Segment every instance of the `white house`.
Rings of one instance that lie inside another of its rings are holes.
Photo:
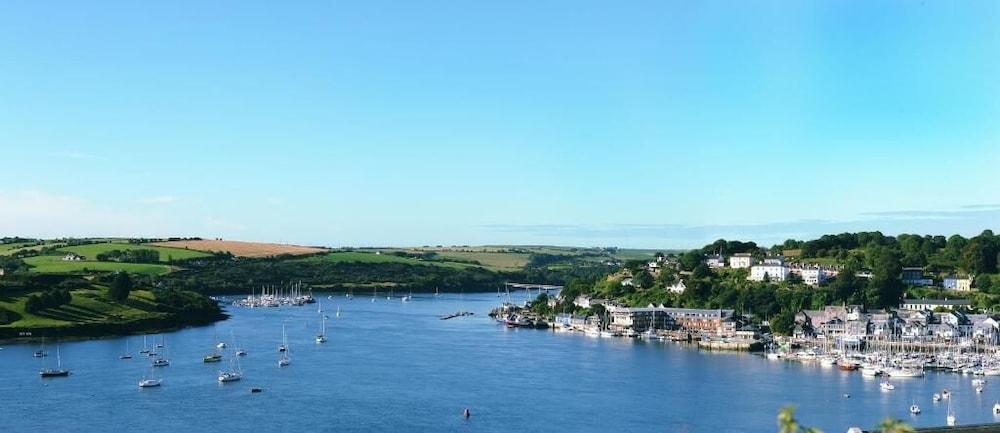
[[[710,255],[705,258],[705,262],[708,267],[713,268],[724,268],[726,265],[725,258],[721,255]]]
[[[960,291],[972,291],[972,281],[971,277],[960,277],[951,275],[947,276],[943,279],[943,287],[946,289]]]
[[[680,294],[684,292],[686,290],[686,286],[683,280],[679,280],[678,282],[672,285],[666,287],[666,288],[669,292],[674,293]]]
[[[62,259],[64,261],[79,261],[84,260],[84,257],[79,255],[75,253],[70,252],[65,255]]]
[[[773,258],[769,259],[765,259],[762,264],[755,265],[750,268],[750,274],[747,280],[756,281],[763,281],[766,279],[772,282],[777,282],[786,281],[790,273],[790,268],[784,264],[783,260],[779,258]]]
[[[728,259],[729,261],[729,267],[736,269],[742,269],[749,268],[755,264],[755,259],[748,253],[736,253]]]
[[[901,305],[901,309],[915,311],[930,310],[932,311],[938,307],[950,310],[961,307],[967,307],[971,306],[971,301],[964,299],[905,299]]]
[[[807,267],[801,269],[799,272],[801,278],[806,285],[817,286],[827,280],[827,274],[820,267]]]

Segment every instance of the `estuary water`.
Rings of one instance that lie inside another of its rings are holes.
[[[944,425],[948,403],[932,403],[931,395],[945,388],[953,391],[952,405],[960,424],[995,421],[990,408],[1000,397],[1000,377],[981,394],[975,393],[968,376],[932,372],[922,379],[896,379],[894,391],[880,391],[878,381],[832,368],[768,360],[758,355],[701,351],[682,344],[599,338],[541,330],[509,329],[495,324],[485,314],[500,302],[495,294],[416,295],[409,301],[318,295],[327,316],[327,344],[313,342],[320,324],[316,305],[259,309],[229,308],[231,319],[214,325],[147,337],[150,346],[163,339],[170,366],[155,369],[164,384],[158,388],[138,389],[137,382],[151,370],[149,359],[138,354],[143,337],[127,337],[133,360],[119,360],[127,338],[69,342],[59,344],[63,366],[73,371],[68,378],[40,379],[38,368],[55,364],[55,347],[48,345],[49,358],[32,358],[38,344],[7,344],[0,351],[0,431],[72,432],[123,429],[151,432],[232,431],[306,432],[311,431],[522,432],[549,431],[776,432],[776,413],[785,404],[797,405],[797,418],[828,433],[845,431],[851,426],[871,427],[888,414],[919,426]],[[244,380],[220,385],[215,378],[232,356],[233,339],[249,353],[240,359]],[[204,364],[201,357],[213,350],[216,339],[230,344],[222,364]],[[292,365],[278,368],[278,348],[285,325]],[[438,316],[460,310],[475,311],[474,316],[439,321]],[[907,412],[913,400],[923,408],[923,414],[914,417]],[[263,393],[250,394],[250,387],[263,387]],[[471,410],[471,418],[461,416],[464,408]]]

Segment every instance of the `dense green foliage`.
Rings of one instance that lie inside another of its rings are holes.
[[[127,272],[116,272],[109,287],[109,296],[116,301],[121,302],[127,299],[130,291],[134,288],[134,284],[131,278]]]
[[[36,313],[43,310],[58,307],[69,303],[73,300],[69,290],[61,289],[49,290],[39,294],[29,295],[25,302],[25,311],[32,313]]]
[[[145,248],[133,249],[123,250],[115,249],[99,253],[95,256],[98,261],[111,261],[129,263],[157,263],[161,260],[159,251]]]

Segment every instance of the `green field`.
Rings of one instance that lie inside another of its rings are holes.
[[[123,271],[134,273],[153,275],[162,275],[171,271],[171,266],[159,264],[143,264],[93,261],[89,260],[81,261],[62,261],[63,255],[48,255],[24,258],[24,262],[32,266],[31,272],[42,273],[77,273],[86,271],[102,271],[106,272]]]
[[[24,306],[27,296],[11,297],[0,297],[0,307],[14,312],[22,317],[18,320],[1,326],[19,328],[70,326],[81,323],[96,323],[119,322],[145,318],[162,316],[164,314],[144,310],[111,301],[106,296],[106,290],[101,288],[77,290],[72,291],[72,302],[66,305],[41,311],[35,314],[31,314],[24,311]],[[130,300],[139,304],[153,306],[154,296],[148,291],[137,290],[130,293]]]
[[[475,265],[460,263],[419,260],[414,258],[402,257],[387,253],[377,254],[373,252],[366,252],[344,251],[342,252],[336,252],[299,259],[305,261],[320,261],[361,263],[400,263],[414,265],[418,265],[439,266],[457,268],[470,267]]]
[[[62,244],[62,242],[56,241],[43,241],[43,245],[34,245],[36,242],[26,242],[6,244],[0,244],[0,255],[10,255],[22,250],[39,250],[44,247],[54,245]]]
[[[466,261],[470,260],[479,262],[484,266],[490,268],[509,270],[517,270],[523,268],[528,262],[530,255],[525,253],[499,252],[450,251],[436,251],[437,258],[448,259],[449,258]]]
[[[132,244],[125,242],[109,242],[105,243],[72,246],[59,248],[59,251],[67,252],[71,252],[85,257],[89,260],[95,260],[98,254],[107,252],[113,250],[119,250],[123,251],[127,250],[148,249],[159,251],[159,261],[165,263],[171,260],[180,260],[204,257],[209,257],[210,254],[198,251],[176,248]]]

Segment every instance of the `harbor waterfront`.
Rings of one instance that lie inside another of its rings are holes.
[[[974,376],[928,370],[922,378],[892,378],[893,390],[883,390],[882,380],[821,363],[771,360],[761,354],[699,350],[696,345],[628,338],[606,338],[500,325],[486,315],[503,301],[494,293],[454,294],[415,294],[404,303],[401,296],[362,297],[315,293],[318,304],[269,308],[228,307],[231,318],[218,324],[147,337],[148,344],[171,364],[155,369],[162,386],[141,389],[136,384],[150,373],[150,358],[140,354],[142,336],[47,344],[48,357],[33,358],[40,344],[13,344],[0,349],[0,392],[13,397],[5,405],[7,431],[96,431],[112,426],[142,424],[145,431],[270,429],[277,431],[541,431],[546,430],[587,431],[633,431],[708,432],[776,432],[775,416],[782,406],[795,403],[799,420],[828,432],[843,432],[852,426],[871,427],[888,415],[916,426],[943,426],[950,405],[959,425],[1000,421],[991,411],[1000,396],[1000,378],[988,377],[981,393],[972,382]],[[222,384],[216,379],[220,369],[228,369],[237,347],[248,353],[238,358],[243,380]],[[54,366],[57,348],[63,368],[71,370],[69,377],[41,379],[39,368]],[[278,367],[283,329],[287,335],[290,366]],[[225,356],[221,363],[202,363],[202,357],[216,349]],[[327,315],[324,345],[314,341],[322,327],[321,314]],[[931,397],[947,388],[951,398],[935,402]],[[440,321],[440,317],[459,311],[475,313]],[[52,408],[53,416],[37,416],[39,407]],[[908,410],[916,402],[922,413],[913,416]],[[133,359],[119,359],[124,350],[132,350]]]

